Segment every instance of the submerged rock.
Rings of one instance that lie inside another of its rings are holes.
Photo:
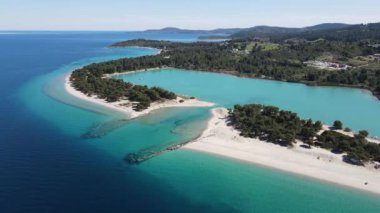
[[[86,133],[82,135],[82,138],[86,139],[99,138],[103,137],[114,130],[119,128],[125,125],[130,121],[126,119],[117,119],[119,120],[114,120],[106,122],[99,123],[94,125],[90,127]]]
[[[164,148],[162,149],[157,149],[157,147],[152,148],[140,151],[141,152],[134,153],[128,153],[124,159],[128,164],[132,165],[136,165],[141,163],[166,152],[173,151],[177,150],[181,148],[187,144],[192,142],[192,140],[177,144],[175,144]]]

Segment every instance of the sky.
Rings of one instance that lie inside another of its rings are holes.
[[[262,25],[293,27],[300,27],[309,26],[321,23],[367,23],[380,22],[380,0],[316,0],[310,1],[300,0],[171,0],[0,0],[0,30],[133,30],[156,29],[166,27],[176,27],[190,29],[205,29],[247,27]]]

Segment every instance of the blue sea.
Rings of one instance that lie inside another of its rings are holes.
[[[74,98],[64,91],[64,77],[74,69],[87,64],[121,58],[155,54],[155,50],[138,48],[112,49],[106,47],[114,42],[136,38],[160,39],[185,42],[195,41],[199,35],[187,35],[140,34],[116,32],[18,32],[0,33],[0,213],[26,212],[30,213],[73,212],[380,212],[380,196],[325,183],[311,179],[211,155],[185,150],[162,153],[139,165],[127,165],[124,160],[126,155],[132,153],[143,155],[162,151],[168,146],[193,139],[202,132],[210,115],[208,108],[165,109],[151,115],[134,120],[126,120],[116,113]],[[380,102],[367,93],[356,89],[325,87],[309,87],[299,84],[241,78],[217,74],[171,69],[120,76],[118,77],[137,84],[158,85],[180,94],[195,96],[203,100],[215,102],[218,106],[231,107],[235,104],[255,103],[270,104],[295,111],[305,118],[319,119],[327,123],[339,119],[355,130],[368,129],[373,136],[380,135],[380,128],[376,123],[380,117]]]

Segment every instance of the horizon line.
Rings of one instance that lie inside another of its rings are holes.
[[[82,30],[78,29],[0,29],[1,32],[61,32],[114,32],[141,32],[149,30],[159,30],[167,28],[174,28],[183,30],[204,31],[209,31],[223,29],[248,29],[250,28],[263,26],[270,27],[293,28],[303,28],[320,25],[323,24],[336,24],[359,25],[364,25],[369,24],[380,23],[380,22],[367,22],[355,23],[333,22],[322,22],[324,23],[320,23],[311,25],[297,27],[293,26],[268,25],[263,24],[261,25],[256,25],[245,27],[216,27],[204,29],[194,28],[179,27],[173,26],[159,27],[155,27],[137,30],[129,29],[86,29]]]

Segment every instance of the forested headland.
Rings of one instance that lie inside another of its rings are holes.
[[[135,103],[133,109],[137,111],[140,111],[148,108],[152,102],[175,99],[177,98],[177,94],[158,87],[147,88],[147,86],[135,85],[132,84],[119,79],[107,78],[103,76],[106,74],[111,74],[117,72],[112,68],[114,62],[112,61],[98,64],[92,64],[76,70],[71,74],[70,79],[72,86],[76,89],[89,96],[95,95],[99,98],[104,99],[108,102],[113,102],[125,99]]]
[[[371,143],[366,140],[369,132],[361,131],[353,137],[351,137],[333,130],[322,131],[322,124],[320,121],[304,120],[299,117],[296,113],[288,111],[281,110],[277,107],[252,104],[243,106],[237,105],[229,111],[228,123],[236,129],[240,131],[241,136],[253,138],[258,138],[261,140],[285,146],[293,146],[297,139],[303,142],[310,146],[315,146],[330,150],[334,153],[340,154],[345,153],[344,160],[349,163],[361,165],[366,162],[371,161],[376,161],[380,162],[380,144]]]

